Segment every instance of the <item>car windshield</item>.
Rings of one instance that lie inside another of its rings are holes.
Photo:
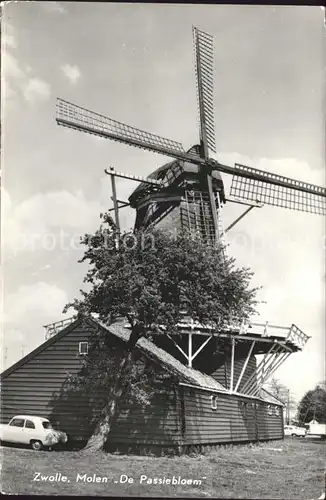
[[[52,429],[52,427],[51,423],[47,421],[43,421],[42,424],[43,428],[48,429]]]

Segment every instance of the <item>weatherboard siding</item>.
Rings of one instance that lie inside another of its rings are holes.
[[[275,415],[275,406],[271,405],[272,409],[272,413],[270,416],[269,411],[268,404],[262,404],[258,406],[258,420],[257,418],[258,435],[260,440],[264,440],[283,439],[284,433],[283,409],[282,406],[279,406],[279,415]]]
[[[144,408],[134,405],[123,404],[119,416],[115,421],[109,439],[110,443],[137,444],[144,445],[148,443],[162,445],[170,445],[177,444],[180,436],[180,431],[179,416],[176,409],[176,401],[174,391],[167,389],[167,392],[155,395],[150,405]]]
[[[50,417],[53,409],[53,399],[60,394],[68,373],[74,374],[78,373],[82,366],[81,358],[78,353],[79,342],[87,341],[89,337],[89,327],[85,328],[81,323],[76,328],[72,330],[66,335],[49,346],[33,358],[28,360],[21,366],[2,378],[1,383],[1,423],[7,423],[14,414],[35,414],[45,417]]]
[[[208,391],[202,391],[195,389],[184,387],[180,394],[183,399],[183,405],[185,409],[185,419],[182,443],[184,445],[197,444],[216,444],[234,442],[241,442],[271,439],[281,439],[283,434],[281,410],[279,416],[274,415],[274,411],[275,405],[273,405],[273,415],[268,415],[268,404],[245,398],[237,397],[229,395],[217,394],[217,410],[211,408],[211,397],[213,394]]]

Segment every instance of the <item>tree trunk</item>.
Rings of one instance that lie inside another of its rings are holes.
[[[100,420],[88,442],[84,449],[88,452],[93,452],[102,450],[110,432],[112,426],[112,422],[117,412],[118,402],[123,395],[125,382],[125,375],[132,358],[132,351],[140,336],[140,334],[135,328],[131,333],[127,346],[127,351],[120,361],[115,379],[115,382],[109,394],[107,404],[104,410],[104,417]]]

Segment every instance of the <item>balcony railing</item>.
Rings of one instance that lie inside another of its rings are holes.
[[[77,316],[72,316],[72,317],[46,325],[43,325],[46,331],[45,334],[45,340],[47,340],[58,333],[74,321],[75,321],[76,317]]]

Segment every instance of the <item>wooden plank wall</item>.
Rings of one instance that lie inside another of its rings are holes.
[[[208,444],[234,442],[240,442],[283,438],[282,413],[279,408],[279,415],[275,415],[275,406],[273,406],[273,415],[268,415],[268,404],[266,403],[230,395],[214,394],[217,398],[217,409],[213,410],[211,406],[211,399],[212,393],[184,387],[179,396],[183,397],[185,410],[185,426],[183,436],[182,444],[186,445],[193,444]]]
[[[155,394],[155,395],[149,406],[143,407],[123,403],[121,406],[121,412],[113,424],[110,439],[111,443],[147,444],[166,445],[178,444],[181,434],[181,428],[179,415],[177,412],[175,401],[175,395],[173,391],[167,389]]]

